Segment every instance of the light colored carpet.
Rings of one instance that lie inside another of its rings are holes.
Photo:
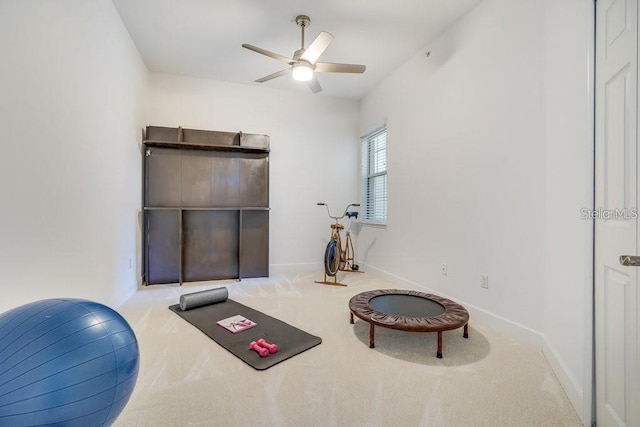
[[[443,333],[443,359],[436,359],[436,334],[412,333],[376,328],[376,349],[368,348],[368,324],[357,319],[355,325],[349,324],[348,300],[355,294],[372,289],[407,288],[371,274],[342,273],[340,277],[349,287],[339,287],[315,284],[322,276],[321,270],[294,268],[273,273],[270,278],[164,286],[151,286],[139,291],[118,310],[136,331],[141,353],[141,368],[134,393],[115,425],[120,426],[521,426],[576,426],[582,424],[543,355],[470,319],[469,339],[463,339],[461,329]],[[322,338],[322,344],[264,371],[256,371],[169,310],[167,306],[178,303],[179,295],[226,285],[231,298]]]

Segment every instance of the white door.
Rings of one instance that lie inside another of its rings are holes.
[[[640,255],[637,214],[638,198],[638,154],[637,150],[638,122],[638,0],[596,0],[596,184],[594,220],[595,224],[595,308],[596,406],[598,426],[640,426],[640,357],[638,333],[640,329],[638,279],[640,268],[620,265],[619,255]]]

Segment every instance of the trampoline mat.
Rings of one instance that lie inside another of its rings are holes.
[[[412,317],[432,317],[442,315],[445,311],[445,307],[437,302],[427,298],[417,296],[400,294],[389,294],[373,297],[369,302],[369,306],[376,311],[397,316]]]

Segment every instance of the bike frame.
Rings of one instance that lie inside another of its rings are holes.
[[[354,259],[355,255],[350,233],[351,225],[351,217],[358,215],[349,215],[349,208],[360,206],[360,204],[354,203],[347,205],[342,215],[338,216],[331,215],[328,204],[320,202],[318,206],[325,206],[328,214],[335,222],[331,225],[331,237],[325,253],[325,266],[324,281],[315,281],[318,283],[342,286],[347,285],[337,281],[337,271],[350,272],[360,272],[354,264]],[[338,255],[334,265],[332,266],[334,271],[328,267],[327,255],[334,240]],[[344,245],[343,247],[342,231],[345,227],[339,221],[343,218],[348,215],[349,221],[345,233]],[[327,275],[335,277],[333,281],[327,281]]]

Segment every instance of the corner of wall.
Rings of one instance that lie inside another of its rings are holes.
[[[574,407],[582,422],[586,425],[590,424],[585,411],[584,390],[577,378],[573,375],[561,356],[546,336],[543,336],[543,345],[542,352],[551,366],[557,378],[564,390],[568,398]]]
[[[127,290],[127,292],[121,295],[116,296],[114,301],[110,305],[117,310],[119,308],[130,298],[137,292],[138,288],[134,287],[132,287]]]

